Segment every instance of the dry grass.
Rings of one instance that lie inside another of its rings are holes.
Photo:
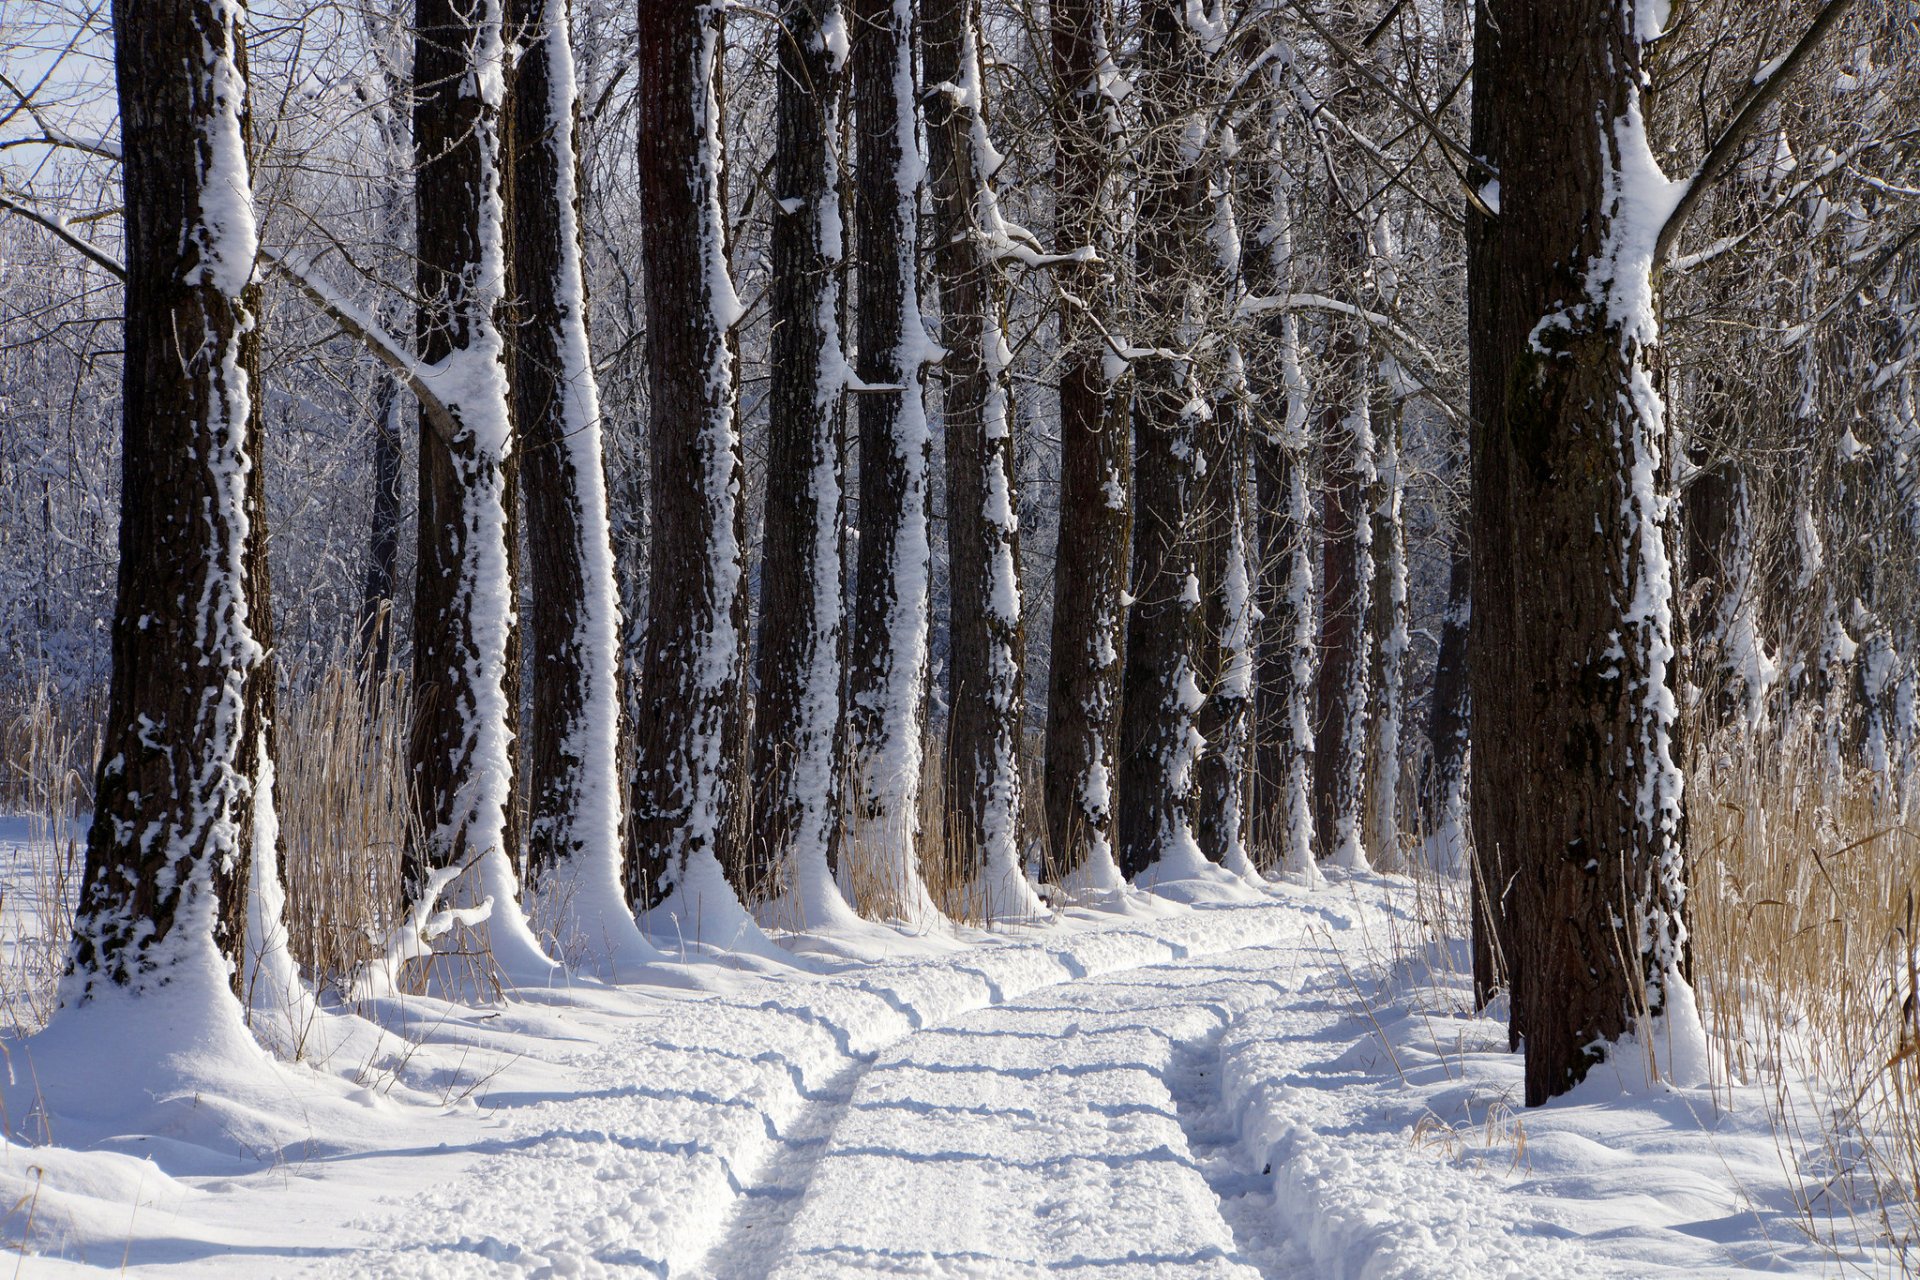
[[[1832,777],[1817,749],[1801,744],[1695,770],[1693,778],[1691,900],[1695,981],[1726,1079],[1767,1085],[1783,1150],[1791,1166],[1808,1171],[1799,1207],[1809,1233],[1826,1240],[1867,1228],[1882,1234],[1906,1255],[1920,1235],[1920,1030],[1914,961],[1915,891],[1920,884],[1920,831],[1892,806],[1879,800],[1869,776]]]
[[[410,817],[406,762],[412,702],[402,674],[369,679],[342,661],[330,665],[310,680],[296,682],[282,695],[278,730],[276,799],[285,852],[286,919],[290,951],[317,985],[339,987],[356,969],[376,956],[380,942],[398,921],[401,896],[401,854]]]
[[[62,698],[44,677],[0,707],[0,762],[4,762],[5,785],[0,790],[0,812],[22,813],[27,817],[26,846],[0,882],[0,1027],[21,1034],[41,1027],[53,1013],[58,981],[64,967],[84,864],[84,843],[80,816],[90,807],[93,766],[98,754],[99,714],[95,700]]]

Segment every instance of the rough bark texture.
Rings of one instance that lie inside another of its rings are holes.
[[[776,116],[775,189],[782,200],[797,203],[775,210],[771,240],[773,325],[765,516],[751,777],[754,790],[754,833],[746,868],[749,892],[772,886],[783,864],[816,851],[832,869],[837,863],[845,766],[842,699],[844,503],[841,468],[845,366],[837,318],[842,247],[833,146],[843,71],[822,33],[841,20],[838,0],[787,0],[782,7]]]
[[[272,672],[262,640],[270,637],[259,457],[257,298],[249,241],[240,245],[217,212],[232,195],[206,189],[221,102],[244,85],[242,10],[201,0],[116,5],[113,18],[125,167],[126,265],[122,496],[110,695],[64,1004],[83,1002],[102,985],[142,985],[183,975],[191,947],[208,944],[233,965],[231,983],[239,991],[259,740],[271,717]],[[215,63],[230,57],[243,84],[218,83]],[[246,147],[247,121],[242,107],[239,145]],[[203,930],[211,937],[176,936],[178,930]],[[212,179],[248,182],[247,172]]]
[[[1206,432],[1208,471],[1200,504],[1199,563],[1204,605],[1198,668],[1205,696],[1195,722],[1208,747],[1196,770],[1193,829],[1203,855],[1234,870],[1246,855],[1246,820],[1252,707],[1251,594],[1245,524],[1248,435],[1238,390],[1216,402],[1214,419]]]
[[[1061,354],[1058,383],[1062,457],[1055,567],[1045,773],[1047,832],[1056,875],[1072,879],[1094,854],[1110,860],[1115,847],[1112,777],[1115,763],[1125,636],[1121,600],[1126,589],[1131,510],[1128,496],[1132,478],[1124,396],[1116,393],[1107,376],[1105,344],[1084,314],[1112,299],[1111,268],[1097,262],[1054,268],[1063,299],[1059,312]],[[1109,106],[1097,84],[1108,16],[1105,0],[1055,0],[1051,12],[1051,53],[1058,114],[1054,174],[1057,231],[1062,249],[1104,245],[1109,181],[1106,139]]]
[[[1370,702],[1367,616],[1371,591],[1370,518],[1365,497],[1373,477],[1373,447],[1369,403],[1372,366],[1356,323],[1342,316],[1333,321],[1325,377],[1331,389],[1325,397],[1319,429],[1326,479],[1323,519],[1322,609],[1316,684],[1315,823],[1321,858],[1348,861],[1360,848],[1360,827],[1364,797],[1366,728]],[[1334,243],[1346,248],[1339,256],[1335,279],[1356,279],[1363,256],[1357,228],[1336,229]]]
[[[1430,771],[1422,801],[1429,831],[1434,833],[1447,818],[1447,807],[1463,799],[1468,760],[1471,703],[1467,643],[1471,609],[1472,571],[1465,529],[1458,533],[1450,559],[1447,599],[1435,664],[1428,718],[1428,736],[1432,751]]]
[[[918,241],[917,196],[924,166],[912,123],[911,7],[903,0],[858,0],[852,6],[852,96],[856,136],[857,376],[867,384],[900,389],[863,392],[857,402],[859,451],[858,544],[848,692],[849,739],[856,796],[855,832],[874,892],[891,903],[881,909],[919,917],[932,909],[918,875],[919,800],[927,652],[930,557],[927,482],[931,443],[924,410],[924,368],[935,352],[921,324],[916,267]]]
[[[1490,733],[1473,733],[1475,772],[1489,782],[1469,789],[1472,837],[1473,961],[1476,1003],[1483,1007],[1503,985],[1521,981],[1512,968],[1513,949],[1508,908],[1513,848],[1511,797],[1496,780],[1512,777],[1514,738],[1501,728],[1513,722],[1513,662],[1508,648],[1513,634],[1514,580],[1511,556],[1509,463],[1497,427],[1511,353],[1505,343],[1499,270],[1503,225],[1469,204],[1466,211],[1472,495],[1468,523],[1471,601],[1467,620],[1466,647],[1471,725],[1488,725]],[[1500,32],[1482,0],[1476,6],[1473,82],[1483,88],[1473,95],[1469,147],[1476,156],[1495,157],[1505,131],[1500,94],[1494,88],[1506,71]],[[1492,175],[1483,169],[1470,176],[1482,188]],[[1516,1004],[1512,1033],[1516,1046],[1521,1033]]]
[[[1478,743],[1505,737],[1511,746],[1476,762],[1477,794],[1500,794],[1506,826],[1487,830],[1486,847],[1513,851],[1514,1019],[1527,1047],[1526,1102],[1535,1105],[1570,1088],[1632,1024],[1637,1002],[1664,1013],[1681,989],[1684,812],[1672,756],[1672,636],[1664,432],[1652,395],[1657,381],[1657,298],[1642,317],[1621,295],[1638,291],[1622,237],[1633,234],[1634,209],[1608,198],[1636,128],[1629,118],[1643,64],[1631,3],[1593,0],[1552,10],[1504,0],[1487,6],[1500,34],[1500,72],[1481,86],[1506,125],[1495,155],[1504,192],[1494,284],[1501,307],[1491,330],[1474,329],[1475,342],[1491,342],[1506,366],[1481,441],[1505,469],[1503,493],[1476,476],[1475,506],[1504,500],[1498,544],[1475,547],[1474,623],[1486,619],[1487,644],[1475,644],[1475,715],[1506,711]],[[1481,701],[1496,671],[1511,683],[1504,702]],[[1512,662],[1505,671],[1484,660],[1504,651]]]
[[[1192,666],[1202,618],[1192,514],[1197,483],[1198,420],[1188,407],[1196,402],[1188,361],[1157,353],[1136,359],[1133,422],[1135,481],[1131,606],[1128,622],[1118,785],[1120,868],[1130,878],[1191,843],[1192,786],[1198,744],[1193,720],[1202,696]],[[1166,0],[1153,0],[1140,13],[1139,87],[1149,115],[1136,227],[1135,271],[1141,347],[1177,351],[1204,272],[1207,185],[1197,157],[1183,154],[1182,124],[1194,109],[1202,61],[1181,9]]]
[[[649,610],[636,719],[636,765],[631,800],[629,890],[637,906],[654,906],[679,882],[691,859],[711,853],[738,883],[742,858],[740,772],[744,734],[741,672],[745,650],[746,598],[741,586],[742,464],[734,418],[733,323],[738,301],[713,278],[727,251],[717,149],[718,53],[705,42],[716,39],[722,8],[705,0],[648,0],[640,6],[640,73],[639,164],[646,217],[642,241],[648,287],[646,344],[651,422]]]
[[[516,321],[510,353],[521,489],[524,506],[531,712],[526,753],[529,880],[603,836],[586,832],[582,815],[587,789],[617,785],[600,761],[589,761],[595,681],[617,682],[615,655],[587,652],[588,595],[611,597],[611,584],[588,580],[593,567],[611,568],[601,476],[582,474],[572,435],[597,431],[597,424],[573,421],[587,389],[570,385],[570,379],[592,373],[571,369],[567,328],[585,302],[584,282],[577,278],[578,210],[560,200],[575,189],[574,175],[560,173],[555,133],[575,134],[576,120],[554,118],[553,41],[567,42],[566,4],[548,0],[511,0],[508,27],[529,46],[516,67],[508,126],[512,195],[509,205]],[[617,691],[600,710],[618,705]],[[596,448],[589,465],[601,466]],[[588,486],[596,495],[589,513]]]
[[[980,64],[978,0],[924,0],[922,7],[924,75],[936,88],[926,99],[930,186],[933,212],[933,267],[940,294],[946,444],[950,611],[947,837],[974,877],[1019,861],[1025,632],[1020,597],[1017,481],[1007,371],[1011,356],[1004,334],[1004,284],[996,239],[1002,232],[992,200]]]

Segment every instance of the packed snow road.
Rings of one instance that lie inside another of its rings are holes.
[[[1519,1115],[1519,1068],[1500,1022],[1472,1012],[1455,956],[1419,927],[1403,884],[1364,876],[1313,891],[1283,885],[1194,909],[1134,900],[1125,914],[1076,910],[1051,926],[1012,936],[797,939],[820,972],[744,971],[710,961],[664,966],[644,984],[530,992],[481,1010],[419,998],[370,1013],[410,1034],[398,1061],[331,1061],[232,1080],[239,1107],[174,1106],[169,1124],[70,1145],[0,1147],[0,1197],[19,1202],[8,1232],[26,1245],[21,1276],[96,1274],[435,1278],[662,1277],[775,1280],[885,1273],[930,1276],[1409,1278],[1831,1274],[1836,1252],[1804,1232],[1805,1175],[1784,1167],[1763,1109],[1743,1093],[1651,1087],[1625,1057],[1560,1106]],[[1871,1246],[1850,1254],[1850,1269],[1879,1273]],[[242,1141],[248,1132],[277,1133],[275,1148]]]

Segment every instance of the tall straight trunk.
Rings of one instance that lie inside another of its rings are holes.
[[[1500,30],[1502,74],[1481,86],[1506,126],[1495,157],[1504,193],[1495,277],[1501,307],[1494,331],[1473,334],[1492,343],[1507,372],[1481,442],[1503,456],[1504,493],[1476,482],[1475,503],[1503,501],[1506,539],[1475,562],[1510,564],[1509,582],[1476,573],[1474,614],[1510,652],[1510,719],[1495,723],[1512,748],[1476,765],[1477,791],[1507,794],[1511,828],[1489,833],[1514,859],[1515,1024],[1526,1040],[1526,1102],[1537,1105],[1577,1084],[1644,1009],[1666,1024],[1647,1031],[1666,1071],[1683,1084],[1705,1079],[1706,1045],[1685,973],[1684,795],[1677,760],[1670,525],[1672,472],[1659,385],[1659,304],[1653,262],[1667,213],[1648,192],[1666,192],[1648,142],[1641,98],[1645,46],[1653,25],[1631,0],[1587,0],[1550,11],[1513,0],[1496,0],[1482,17]],[[1475,713],[1483,715],[1481,671],[1476,668]],[[1507,601],[1490,596],[1493,585],[1511,586]]]
[[[1250,828],[1259,865],[1312,881],[1320,877],[1313,856],[1312,760],[1313,752],[1314,577],[1309,512],[1308,393],[1300,365],[1298,317],[1282,308],[1263,317],[1248,357],[1256,496],[1255,688]],[[1247,258],[1248,284],[1256,296],[1279,297],[1291,288],[1293,247],[1290,202],[1275,123],[1262,153],[1247,167],[1246,206],[1258,212],[1257,251]],[[1269,73],[1268,91],[1279,98],[1281,69]]]
[[[369,531],[369,558],[364,577],[358,635],[362,659],[374,675],[384,674],[389,668],[392,642],[394,596],[397,583],[401,496],[400,491],[402,411],[401,389],[398,380],[384,369],[377,371],[373,407],[372,454],[374,485]]]
[[[512,267],[517,310],[511,365],[526,531],[531,699],[528,758],[528,881],[539,897],[541,920],[568,953],[589,953],[607,974],[656,957],[635,926],[623,889],[621,777],[618,764],[620,625],[602,453],[600,405],[589,340],[578,201],[577,107],[568,0],[512,0],[508,23],[525,48],[514,78],[509,128],[512,163]]]
[[[1111,788],[1116,759],[1124,641],[1123,610],[1131,529],[1131,459],[1126,428],[1126,396],[1116,391],[1103,341],[1087,316],[1110,306],[1114,296],[1111,266],[1096,260],[1054,268],[1061,295],[1058,388],[1061,440],[1060,518],[1056,543],[1045,771],[1045,801],[1049,846],[1058,877],[1069,890],[1115,891],[1122,885],[1115,856],[1115,808]],[[1050,9],[1051,58],[1056,104],[1054,183],[1057,234],[1067,246],[1108,249],[1111,210],[1110,141],[1118,129],[1102,77],[1108,70],[1106,0],[1056,0]]]
[[[719,73],[723,5],[709,0],[646,0],[640,5],[641,97],[639,156],[645,219],[642,242],[647,284],[646,344],[651,422],[649,613],[640,683],[628,874],[633,901],[648,909],[653,933],[729,943],[738,935],[758,937],[728,878],[742,865],[743,666],[746,654],[741,447],[735,415],[735,326],[743,310],[731,286],[724,200]]]
[[[1371,703],[1368,618],[1372,576],[1371,521],[1365,498],[1374,479],[1374,443],[1371,412],[1373,366],[1357,323],[1341,315],[1332,319],[1325,376],[1335,391],[1327,396],[1319,428],[1326,478],[1323,524],[1323,597],[1316,692],[1315,812],[1320,856],[1341,867],[1365,869],[1369,862],[1362,840],[1368,714]],[[1356,228],[1335,226],[1333,237],[1336,253],[1335,279],[1350,282],[1358,277],[1364,258]]]
[[[859,396],[859,530],[848,710],[855,801],[854,832],[858,874],[884,914],[921,922],[936,913],[918,869],[919,802],[929,630],[930,544],[928,490],[931,438],[924,402],[924,368],[939,355],[922,320],[917,274],[918,201],[926,169],[918,137],[911,0],[855,0],[851,92],[856,124],[857,375],[876,388]]]
[[[1315,811],[1320,856],[1338,866],[1363,869],[1369,864],[1364,839],[1368,722],[1373,700],[1369,621],[1373,571],[1368,493],[1376,478],[1373,416],[1376,364],[1365,328],[1350,316],[1336,315],[1329,320],[1323,374],[1326,385],[1319,436],[1324,459],[1323,590],[1316,703]],[[1364,162],[1357,146],[1346,136],[1320,124],[1328,287],[1337,299],[1358,305],[1367,281],[1370,255]],[[1328,68],[1325,93],[1335,115],[1347,119],[1363,100],[1357,73],[1338,59]],[[1329,22],[1350,34],[1365,31],[1371,22],[1372,0],[1327,0]]]
[[[1172,355],[1190,338],[1204,286],[1208,186],[1204,157],[1188,154],[1185,132],[1202,108],[1197,99],[1203,59],[1182,7],[1167,0],[1153,0],[1140,8],[1139,84],[1147,114],[1134,258],[1141,347],[1161,352],[1136,359],[1132,422],[1136,478],[1132,577],[1121,731],[1118,828],[1121,870],[1130,877],[1182,874],[1205,864],[1191,828],[1195,765],[1203,746],[1194,724],[1203,696],[1193,663],[1202,619],[1194,522],[1202,403],[1189,361]]]
[[[1205,697],[1196,718],[1196,729],[1208,746],[1197,767],[1194,797],[1194,832],[1203,855],[1240,876],[1259,878],[1248,854],[1246,826],[1253,676],[1252,587],[1246,531],[1247,454],[1249,447],[1247,369],[1237,336],[1228,345],[1209,420],[1202,433],[1206,470],[1196,505],[1196,532],[1203,615],[1196,663]],[[1246,296],[1242,240],[1232,198],[1233,176],[1227,160],[1240,150],[1234,129],[1222,124],[1209,186],[1215,275],[1235,310],[1228,323],[1237,323],[1239,305]]]
[[[1000,161],[987,136],[977,0],[923,0],[924,73],[934,90],[927,99],[930,183],[934,221],[934,272],[939,288],[942,325],[950,591],[948,840],[959,850],[988,919],[1029,917],[1044,911],[1021,869],[1022,759],[1025,636],[1021,602],[1016,477],[1001,256],[1013,247],[991,184]]]
[[[554,969],[519,910],[514,831],[514,724],[518,720],[514,604],[513,442],[502,326],[507,264],[501,134],[506,58],[501,0],[485,0],[471,7],[448,0],[417,0],[414,101],[417,339],[424,377],[445,409],[421,413],[413,665],[417,711],[409,745],[416,832],[407,845],[402,872],[410,904],[429,899],[450,882],[457,905],[494,900],[483,938],[500,973],[511,982],[546,982]]]
[[[258,469],[262,436],[257,394],[258,306],[242,6],[213,0],[116,5],[113,16],[124,160],[126,262],[122,426],[122,499],[110,693],[72,949],[60,994],[63,1008],[79,1007],[120,987],[143,995],[168,985],[218,1012],[238,1030],[248,879],[258,837],[271,832],[268,742],[271,702],[264,512]]]
[[[1513,776],[1515,739],[1500,728],[1513,722],[1514,668],[1507,648],[1512,638],[1515,578],[1508,559],[1512,541],[1509,463],[1496,431],[1510,355],[1504,347],[1499,268],[1503,224],[1470,201],[1466,210],[1471,502],[1467,523],[1469,574],[1461,581],[1471,589],[1463,648],[1469,674],[1461,701],[1469,707],[1474,772],[1492,780]],[[1513,796],[1490,784],[1468,788],[1471,835],[1472,961],[1477,1005],[1484,1007],[1504,984],[1518,985],[1511,925]],[[1494,86],[1506,72],[1500,32],[1487,8],[1489,0],[1475,0],[1473,81],[1469,144],[1472,154],[1490,160],[1498,154],[1506,128]],[[1487,191],[1494,171],[1476,168],[1468,177],[1476,188]],[[1511,1031],[1515,1047],[1523,1032],[1516,1007]],[[1491,733],[1472,733],[1471,725],[1493,726]]]
[[[757,674],[758,700],[753,725],[754,834],[748,862],[750,892],[789,894],[799,927],[818,928],[847,920],[849,910],[835,883],[844,785],[843,624],[844,499],[842,457],[847,369],[840,324],[843,243],[837,151],[847,35],[839,0],[785,0],[778,42],[776,188],[781,200],[772,216],[772,361]]]
[[[1464,869],[1467,852],[1466,802],[1471,702],[1467,645],[1470,616],[1472,564],[1467,545],[1467,530],[1457,531],[1449,568],[1448,591],[1435,665],[1428,718],[1428,736],[1432,751],[1432,766],[1423,803],[1430,835],[1426,857],[1443,871],[1456,873]]]
[[[1206,695],[1195,724],[1208,746],[1197,770],[1194,821],[1196,838],[1206,858],[1248,878],[1259,878],[1248,851],[1246,824],[1250,767],[1254,662],[1252,635],[1252,579],[1246,530],[1247,455],[1250,444],[1244,409],[1245,387],[1235,352],[1235,376],[1217,402],[1211,427],[1200,542],[1200,573],[1204,603],[1200,669]]]
[[[357,635],[360,659],[371,674],[383,675],[389,670],[396,620],[395,605],[403,505],[401,487],[406,398],[401,380],[382,366],[375,371],[371,447],[374,481],[369,527],[369,552]],[[395,16],[368,10],[363,21],[379,74],[361,83],[358,96],[370,112],[380,146],[379,162],[371,185],[378,204],[378,233],[393,252],[409,249],[411,229],[405,207],[405,187],[412,157],[404,106],[406,85],[395,63],[400,52]],[[397,299],[382,308],[380,317],[391,333],[405,324]]]
[[[1363,846],[1387,868],[1400,864],[1401,734],[1404,715],[1404,659],[1408,644],[1408,587],[1402,507],[1404,481],[1401,470],[1401,408],[1384,385],[1375,417],[1378,446],[1375,482],[1371,488],[1371,554],[1374,570],[1368,622],[1372,712],[1368,722]]]

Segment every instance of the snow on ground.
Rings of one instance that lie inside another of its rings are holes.
[[[1520,1070],[1500,1023],[1463,1014],[1459,981],[1411,948],[1405,883],[1366,875],[1315,892],[1275,885],[1262,901],[1108,914],[1072,910],[1057,925],[982,940],[908,939],[881,961],[834,959],[830,938],[809,950],[828,973],[754,974],[699,960],[658,970],[647,985],[534,992],[496,1009],[465,1009],[418,998],[375,1011],[419,1040],[318,1072],[286,1068],[282,1122],[304,1136],[278,1152],[238,1150],[222,1108],[171,1100],[204,1123],[102,1138],[83,1151],[10,1142],[0,1153],[0,1206],[8,1239],[26,1242],[23,1277],[121,1271],[150,1276],[587,1277],[611,1276],[824,1277],[881,1272],[930,1276],[1368,1277],[1821,1275],[1893,1272],[1888,1258],[1856,1252],[1842,1260],[1809,1240],[1794,1204],[1801,1176],[1783,1164],[1757,1096],[1666,1091],[1626,1063],[1552,1107],[1520,1112]],[[16,1081],[30,1066],[31,1042],[6,1045]]]

